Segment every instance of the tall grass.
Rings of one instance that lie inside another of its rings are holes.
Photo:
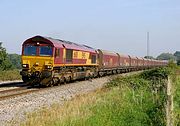
[[[175,84],[176,86],[174,93],[174,121],[175,119],[174,124],[178,126],[180,125],[180,76],[178,76]]]
[[[175,75],[172,77],[170,78],[173,78],[173,90],[174,100],[173,98],[174,102],[174,125],[180,126],[180,68],[176,71],[176,75]]]
[[[19,70],[10,70],[6,71],[0,71],[0,81],[9,81],[16,80],[20,80],[21,78]]]
[[[169,65],[169,67],[171,70],[169,77],[170,77],[172,85],[172,89],[173,101],[173,114],[174,118],[173,119],[174,125],[179,126],[180,126],[180,66],[178,66],[172,62],[170,62]]]
[[[49,108],[44,108],[36,112],[29,114],[26,122],[21,125],[37,126],[41,125],[42,126],[47,126],[51,125],[56,126],[144,126],[148,125],[153,126],[162,126],[166,124],[165,117],[165,104],[166,98],[164,89],[165,87],[166,77],[165,79],[167,73],[166,69],[154,69],[154,70],[143,72],[142,74],[125,77],[118,77],[111,80],[104,88],[99,90],[95,92],[84,95],[77,96],[77,97],[70,101],[66,101],[64,105],[60,105],[56,104]]]

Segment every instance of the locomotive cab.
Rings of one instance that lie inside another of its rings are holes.
[[[22,70],[20,74],[22,75],[22,80],[25,82],[27,82],[32,79],[38,81],[34,78],[39,78],[52,76],[51,75],[51,70],[53,69],[54,55],[54,49],[53,45],[46,40],[43,40],[45,39],[39,37],[35,37],[35,38],[27,40],[23,43],[22,48]]]
[[[52,47],[48,45],[33,45],[27,44],[29,45],[24,45],[23,49],[22,58],[22,65],[23,69],[28,69],[32,68],[38,71],[44,69],[49,68],[47,69],[52,68],[53,60],[53,47]]]

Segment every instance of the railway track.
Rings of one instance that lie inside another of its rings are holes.
[[[0,92],[0,101],[7,99],[12,98],[23,95],[31,93],[40,90],[37,88],[33,88],[29,86],[25,86],[27,87],[21,87],[13,89],[9,89],[1,91]]]
[[[0,84],[0,88],[7,87],[23,87],[28,85],[22,82],[7,82],[5,83]]]
[[[25,95],[30,94],[36,92],[38,92],[48,90],[53,88],[57,88],[58,86],[57,84],[57,86],[42,88],[44,87],[36,87],[28,86],[26,83],[26,85],[22,83],[21,87],[10,89],[8,89],[0,91],[0,101],[2,101],[8,99],[14,98],[16,97]],[[69,82],[71,83],[65,83],[67,84],[71,84],[76,82]],[[12,85],[10,84],[7,85],[7,86],[3,85],[3,87],[8,87],[8,85]],[[78,82],[80,81],[75,81]]]
[[[9,89],[0,91],[0,101],[8,99],[13,98],[24,95],[36,92],[47,90],[54,88],[57,88],[57,86],[45,88],[36,87],[28,86],[26,83],[26,85],[22,83],[21,84],[22,87],[15,88],[13,89]],[[137,72],[123,73],[124,74],[111,75],[111,77],[120,75],[125,76],[129,74],[132,74],[141,72],[143,71],[135,71]],[[80,81],[75,81],[77,82],[70,82],[70,84],[75,83]],[[90,80],[85,80],[88,81],[92,81]],[[105,77],[107,77],[106,75]],[[94,79],[96,79],[95,77]]]

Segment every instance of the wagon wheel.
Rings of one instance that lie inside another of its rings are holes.
[[[104,73],[100,72],[98,73],[99,77],[102,77],[104,75],[102,74]]]

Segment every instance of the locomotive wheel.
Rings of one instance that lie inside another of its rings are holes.
[[[60,78],[59,80],[58,78],[57,86],[60,86],[61,84]]]
[[[85,77],[84,79],[86,80],[89,80],[91,77],[90,73],[86,76]]]
[[[63,84],[67,84],[65,83],[67,82],[65,76],[63,79]]]
[[[52,79],[49,83],[49,87],[53,87],[54,85],[54,83]]]
[[[30,81],[30,78],[27,76],[22,76],[22,79],[24,83],[26,83]]]
[[[71,77],[70,76],[66,78],[66,82],[69,83],[71,82]]]

